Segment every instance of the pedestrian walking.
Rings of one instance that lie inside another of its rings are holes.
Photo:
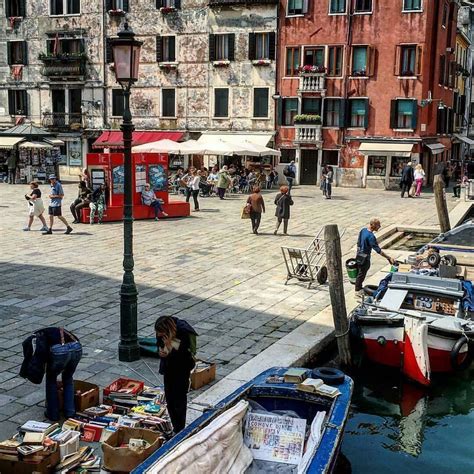
[[[187,181],[186,196],[186,202],[190,201],[191,196],[193,197],[194,205],[194,211],[197,212],[200,210],[199,207],[198,197],[200,188],[201,172],[193,169]]]
[[[36,217],[42,222],[43,226],[39,231],[48,231],[48,227],[45,219],[43,215],[45,208],[41,197],[42,195],[41,191],[37,183],[33,181],[30,184],[31,194],[25,194],[25,198],[28,202],[29,217],[27,226],[22,230],[26,231],[30,231],[33,222],[35,217]]]
[[[81,217],[81,209],[89,207],[91,195],[92,195],[92,191],[87,185],[86,181],[80,181],[78,185],[78,197],[71,203],[70,208],[72,214],[74,219],[72,223],[75,224],[80,223]]]
[[[366,277],[371,264],[371,252],[373,250],[385,258],[392,264],[395,262],[394,259],[382,251],[377,242],[374,232],[377,232],[381,227],[380,219],[372,218],[368,226],[363,228],[360,232],[358,238],[356,259],[358,266],[358,273],[355,285],[355,291],[357,296],[361,296],[364,295],[363,287],[363,283]]]
[[[28,379],[34,383],[40,384],[46,372],[46,406],[45,417],[52,421],[59,421],[60,413],[57,378],[60,374],[62,378],[63,400],[63,410],[65,418],[73,417],[76,412],[73,376],[82,356],[82,345],[76,336],[62,327],[48,327],[36,331],[23,342],[24,359],[20,371],[20,376]]]
[[[96,211],[98,216],[98,223],[102,224],[103,215],[106,208],[106,184],[101,184],[99,188],[94,191],[91,197],[91,201],[89,205],[90,211],[89,221],[91,225],[94,224]]]
[[[331,199],[332,195],[333,170],[330,166],[326,165],[324,168],[323,173],[323,183],[324,189],[323,193],[326,198],[327,199]]]
[[[288,186],[280,186],[280,192],[276,196],[274,202],[276,206],[275,216],[277,217],[277,221],[276,228],[273,235],[277,235],[278,229],[283,221],[283,235],[287,235],[288,226],[288,222],[290,218],[290,208],[294,203],[290,195],[289,188]]]
[[[414,171],[414,178],[416,186],[415,195],[417,197],[421,196],[421,192],[423,184],[425,177],[425,173],[423,169],[421,164],[417,164]]]
[[[293,186],[294,180],[296,176],[296,169],[295,162],[291,161],[289,165],[285,166],[283,173],[286,178],[290,194]]]
[[[247,202],[250,206],[250,217],[252,226],[252,230],[254,234],[258,235],[258,229],[260,225],[261,220],[261,216],[265,211],[265,205],[263,197],[261,193],[261,188],[258,186],[254,186],[252,194],[248,197]]]
[[[15,151],[11,150],[9,155],[7,159],[8,179],[8,183],[11,184],[16,184],[16,180],[17,160],[17,156]]]
[[[230,183],[230,175],[229,175],[227,166],[224,165],[222,169],[218,172],[217,189],[218,195],[221,200],[223,201],[226,190],[228,187]]]
[[[412,162],[408,162],[403,169],[402,172],[400,184],[401,192],[401,199],[404,195],[406,191],[408,196],[412,198],[415,196],[410,195],[410,190],[412,185],[414,181],[414,171],[412,166]]]
[[[154,210],[155,221],[158,221],[160,219],[158,217],[160,213],[165,217],[168,217],[168,214],[164,212],[162,205],[162,201],[156,197],[155,192],[151,188],[150,184],[146,182],[144,189],[141,194],[142,202],[144,205],[149,206]]]
[[[191,372],[195,365],[196,343],[197,333],[187,321],[171,316],[160,316],[155,323],[155,328],[160,365],[159,373],[164,376],[164,389],[168,412],[176,435],[185,427],[187,407],[187,394],[189,390]]]
[[[64,192],[61,183],[57,179],[56,175],[50,175],[49,179],[51,187],[51,193],[49,196],[50,200],[50,204],[48,210],[50,223],[48,231],[44,232],[43,235],[51,235],[53,232],[54,218],[56,217],[62,222],[66,225],[66,230],[65,234],[70,234],[74,229],[69,225],[67,221],[62,215],[62,201],[64,197]]]

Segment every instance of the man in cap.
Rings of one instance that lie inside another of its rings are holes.
[[[51,193],[49,196],[50,200],[49,211],[49,215],[50,225],[49,230],[43,233],[43,235],[47,235],[52,234],[53,227],[54,221],[54,217],[58,217],[66,226],[66,230],[65,234],[70,234],[73,229],[69,225],[66,219],[62,215],[61,206],[64,193],[61,183],[57,179],[56,175],[50,175],[49,179],[51,186]]]

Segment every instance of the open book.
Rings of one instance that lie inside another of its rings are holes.
[[[340,395],[340,391],[335,387],[324,384],[323,380],[317,379],[308,378],[301,383],[296,386],[297,390],[328,396],[334,398]]]

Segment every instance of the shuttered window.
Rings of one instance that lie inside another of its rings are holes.
[[[286,50],[286,76],[297,76],[299,72],[300,60],[300,47],[288,47]]]
[[[254,88],[254,97],[253,116],[256,118],[268,118],[269,98],[269,88]]]
[[[369,108],[369,99],[349,99],[349,120],[350,118],[349,126],[353,128],[368,128]]]
[[[157,62],[176,62],[176,36],[157,36],[156,41],[156,58]]]
[[[214,88],[214,117],[219,118],[224,118],[228,117],[229,113],[229,88]]]
[[[172,118],[176,117],[176,89],[162,89],[162,117],[167,117]]]
[[[121,89],[113,89],[112,92],[112,116],[123,116],[124,110],[125,107],[123,90]]]
[[[8,90],[9,112],[10,115],[28,115],[28,96],[26,90]]]
[[[418,105],[416,99],[393,99],[391,103],[390,122],[391,121],[390,125],[392,129],[416,129],[417,123],[417,111]]]
[[[9,65],[25,65],[28,63],[27,58],[27,41],[11,41],[7,43],[7,59]]]
[[[233,61],[235,58],[235,34],[209,34],[209,61],[221,61],[226,60]]]
[[[26,17],[26,4],[25,0],[5,0],[5,15],[7,18],[14,17]]]
[[[323,122],[324,126],[331,127],[343,127],[344,125],[343,121],[344,103],[344,99],[334,98],[328,98],[324,100],[324,115]]]
[[[275,32],[265,32],[263,33],[249,33],[249,60],[275,60]]]

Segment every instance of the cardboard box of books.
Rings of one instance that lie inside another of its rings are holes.
[[[131,471],[161,446],[163,442],[162,436],[158,433],[145,429],[124,427],[120,427],[116,432],[111,434],[102,444],[103,458],[103,464],[105,468],[111,471],[127,472]]]
[[[60,453],[56,442],[54,445],[49,448],[45,448],[40,451],[32,452],[31,454],[23,455],[19,455],[18,452],[12,452],[8,454],[2,449],[0,449],[0,472],[3,473],[28,474],[54,474],[56,466],[60,463]],[[17,451],[17,446],[14,450]]]
[[[191,388],[194,390],[198,389],[207,384],[215,380],[216,374],[216,364],[202,361],[197,361],[195,367],[191,373]]]
[[[100,392],[99,387],[95,384],[88,382],[77,380],[74,381],[75,403],[76,411],[82,411],[90,407],[95,406],[99,404],[99,400]],[[60,407],[63,408],[63,392],[61,382],[58,385],[58,391]]]

